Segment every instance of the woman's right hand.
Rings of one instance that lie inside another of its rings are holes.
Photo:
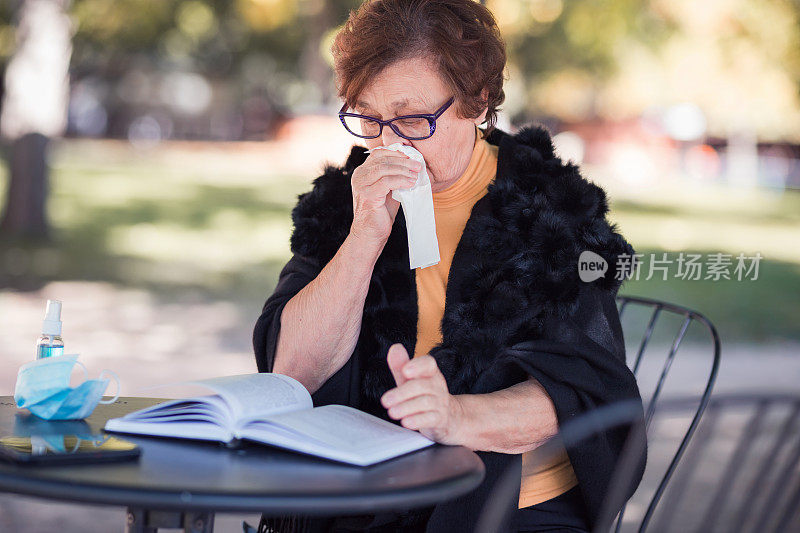
[[[351,179],[354,218],[351,228],[351,233],[370,242],[383,246],[389,237],[400,203],[391,197],[392,189],[411,188],[415,183],[423,165],[401,152],[392,150],[380,149],[371,152],[365,161],[353,171]]]

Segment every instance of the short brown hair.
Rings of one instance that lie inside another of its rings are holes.
[[[505,99],[503,88],[506,53],[505,44],[493,15],[486,7],[473,0],[368,0],[356,10],[351,12],[344,26],[337,34],[331,49],[333,55],[338,95],[352,108],[365,86],[386,67],[397,60],[432,56],[440,75],[456,96],[454,106],[460,118],[476,118],[487,105],[485,138],[496,124],[498,107]],[[481,99],[481,90],[488,89],[488,99]]]

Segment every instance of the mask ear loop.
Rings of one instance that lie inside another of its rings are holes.
[[[76,441],[74,446],[73,447],[69,452],[69,453],[73,453],[77,452],[80,447],[81,439],[77,437],[76,436]]]
[[[108,434],[104,434],[102,440],[93,439],[91,440],[92,444],[95,448],[97,448],[101,446],[108,441],[111,437],[112,436]]]
[[[89,374],[87,369],[80,361],[76,360],[75,359],[75,364],[80,366],[84,372],[85,376],[84,375],[84,380],[88,380],[89,378]]]
[[[115,395],[111,400],[97,402],[100,404],[111,404],[115,402],[119,398],[120,392],[120,381],[116,373],[112,371],[108,370],[103,370],[100,374],[98,379],[102,379],[102,376],[107,373],[115,380],[117,387],[117,391]]]

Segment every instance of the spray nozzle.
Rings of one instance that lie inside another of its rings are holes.
[[[48,335],[60,335],[62,326],[61,315],[62,302],[58,300],[48,300],[47,303],[46,314],[43,323],[42,333]]]

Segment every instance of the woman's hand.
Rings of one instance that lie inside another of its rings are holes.
[[[368,241],[384,245],[390,234],[400,203],[390,196],[393,189],[410,188],[415,184],[422,165],[401,152],[381,149],[370,153],[366,160],[353,171],[351,181],[352,186],[354,219],[351,228],[351,233]]]
[[[401,426],[418,431],[430,439],[443,444],[462,444],[460,434],[464,416],[459,397],[449,393],[446,381],[432,356],[424,355],[410,359],[403,345],[398,343],[391,346],[387,355],[387,361],[398,386],[386,392],[381,399],[382,405],[388,409],[388,413],[392,418],[401,420]]]

